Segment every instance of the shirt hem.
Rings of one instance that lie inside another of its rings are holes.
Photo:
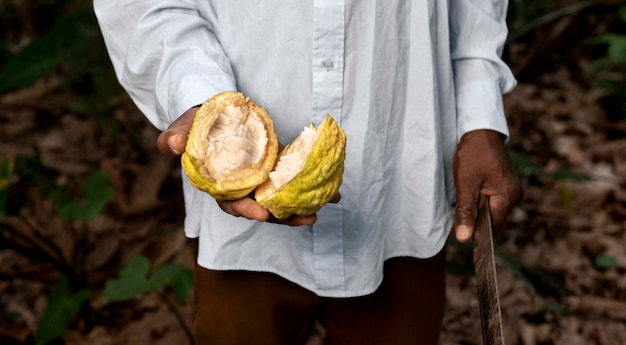
[[[211,265],[202,261],[198,258],[198,265],[205,268],[213,270],[235,270],[257,272],[262,272],[274,274],[316,294],[317,296],[325,298],[349,298],[360,297],[372,294],[378,289],[384,278],[382,272],[379,272],[377,280],[361,289],[346,291],[321,290],[316,288],[314,280],[312,284],[305,283],[298,279],[275,268],[266,266],[228,265]],[[408,257],[420,259],[426,259],[434,256],[440,252],[444,247],[447,241],[447,236],[443,236],[432,248],[425,252],[416,253],[415,251],[401,251],[393,252],[384,256],[384,261],[394,258],[403,257]]]

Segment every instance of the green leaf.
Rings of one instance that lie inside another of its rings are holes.
[[[626,23],[626,6],[622,6],[619,10],[619,17],[622,21]]]
[[[172,288],[174,292],[175,298],[178,303],[182,303],[186,300],[193,289],[194,275],[194,271],[188,268],[178,264],[178,271],[176,275],[172,277],[171,284]]]
[[[37,38],[7,61],[0,71],[0,93],[29,85],[48,75],[59,66],[70,61],[81,54],[88,51],[96,41],[97,25],[90,11],[82,10],[60,18],[46,35]]]
[[[6,210],[8,205],[8,193],[14,168],[14,160],[6,160],[0,163],[0,220],[2,220],[6,214]]]
[[[67,330],[68,326],[78,313],[81,307],[92,295],[92,291],[87,289],[83,289],[75,293],[70,292],[67,278],[63,275],[49,297],[48,304],[40,321],[36,336],[36,345],[43,345],[60,336]]]
[[[0,313],[0,321],[3,320],[11,321],[13,322],[18,320],[22,318],[21,314],[19,312],[13,311],[6,311]]]
[[[606,57],[609,61],[622,62],[626,62],[626,35],[617,34],[611,33],[607,33],[585,40],[585,44],[600,45],[604,44],[607,45],[607,52]]]
[[[540,175],[544,173],[544,168],[532,162],[529,157],[519,153],[514,152],[510,152],[509,154],[516,171],[519,176],[533,176]]]
[[[26,86],[31,84],[52,72],[66,57],[59,50],[57,38],[44,36],[35,40],[10,59],[0,72],[0,80],[2,80],[2,84],[0,84],[0,92],[4,92],[9,90]]]
[[[113,194],[114,190],[113,186],[108,176],[105,172],[101,170],[97,170],[86,178],[83,188],[84,194],[87,199],[92,199],[99,204],[106,203],[106,200]]]
[[[168,284],[174,277],[178,275],[181,269],[184,268],[182,265],[173,263],[173,264],[164,265],[152,275],[148,281],[148,288],[151,290],[160,288]]]
[[[193,271],[180,264],[176,263],[165,265],[148,277],[150,269],[150,262],[145,256],[138,256],[120,271],[118,278],[110,279],[106,282],[102,297],[105,303],[116,301],[122,301],[129,300],[137,296],[166,286],[171,283],[178,303],[184,301],[191,290],[193,283]]]
[[[607,53],[608,56],[611,60],[616,61],[626,62],[626,35],[610,34],[606,34],[609,45]]]
[[[0,44],[0,66],[2,66],[10,59],[11,55],[10,51],[7,48],[5,44],[1,43]]]
[[[611,269],[617,267],[617,260],[614,256],[610,255],[600,255],[595,258],[594,263],[595,267],[601,270],[606,270]]]
[[[131,299],[140,294],[144,293],[148,284],[147,276],[150,269],[150,262],[145,256],[137,256],[125,267],[120,271],[119,278],[115,279],[109,279],[106,283],[102,295],[102,297],[105,303],[113,301],[122,301]]]
[[[585,182],[588,182],[593,180],[594,179],[590,176],[582,173],[578,173],[567,169],[557,169],[554,174],[556,180],[561,181]]]
[[[528,156],[514,152],[509,152],[510,157],[516,171],[519,176],[524,177],[548,175],[549,173],[541,166],[532,162]],[[593,178],[588,175],[572,171],[568,169],[558,169],[553,173],[551,174],[556,180],[563,181],[569,181],[584,182],[593,180]]]
[[[62,219],[66,221],[72,221],[76,220],[83,221],[93,220],[102,210],[106,205],[111,197],[114,193],[114,187],[105,172],[99,170],[94,172],[85,179],[83,186],[83,197],[79,199],[70,198],[68,195],[62,194],[57,197],[57,203],[59,207],[59,214]]]
[[[568,307],[567,306],[560,303],[554,302],[548,302],[545,306],[546,313],[547,312],[549,312],[561,315],[568,315],[570,312]]]

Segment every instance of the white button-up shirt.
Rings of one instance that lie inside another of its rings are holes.
[[[455,197],[451,169],[453,156],[459,137],[474,129],[492,129],[508,135],[501,97],[516,81],[500,58],[507,32],[505,20],[507,0],[236,0],[95,0],[95,9],[118,78],[142,112],[161,131],[186,110],[225,90],[238,90],[269,110],[282,143],[289,143],[311,122],[317,124],[329,112],[348,134],[342,200],[337,204],[327,204],[318,213],[318,221],[311,227],[293,227],[253,221],[225,214],[208,194],[195,190],[184,177],[183,185],[186,207],[185,232],[190,237],[199,237],[199,265],[220,271],[233,269],[273,272],[322,296],[347,297],[373,293],[382,279],[383,260],[396,256],[430,257],[442,249],[451,228]]]

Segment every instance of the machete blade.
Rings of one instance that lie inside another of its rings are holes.
[[[474,246],[473,251],[474,266],[477,285],[477,294],[479,302],[479,308],[483,341],[483,345],[504,345],[504,339],[496,272],[496,266],[492,233],[491,219],[489,211],[489,205],[487,197],[481,196],[479,202],[479,210],[473,237]]]

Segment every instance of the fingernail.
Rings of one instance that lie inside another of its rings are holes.
[[[168,139],[168,146],[173,153],[176,154],[180,154],[182,153],[181,146],[181,140],[179,135],[176,134],[171,136]]]
[[[472,234],[472,230],[469,226],[465,225],[459,225],[456,230],[456,234],[457,240],[461,242],[465,242],[469,240],[470,239]]]

